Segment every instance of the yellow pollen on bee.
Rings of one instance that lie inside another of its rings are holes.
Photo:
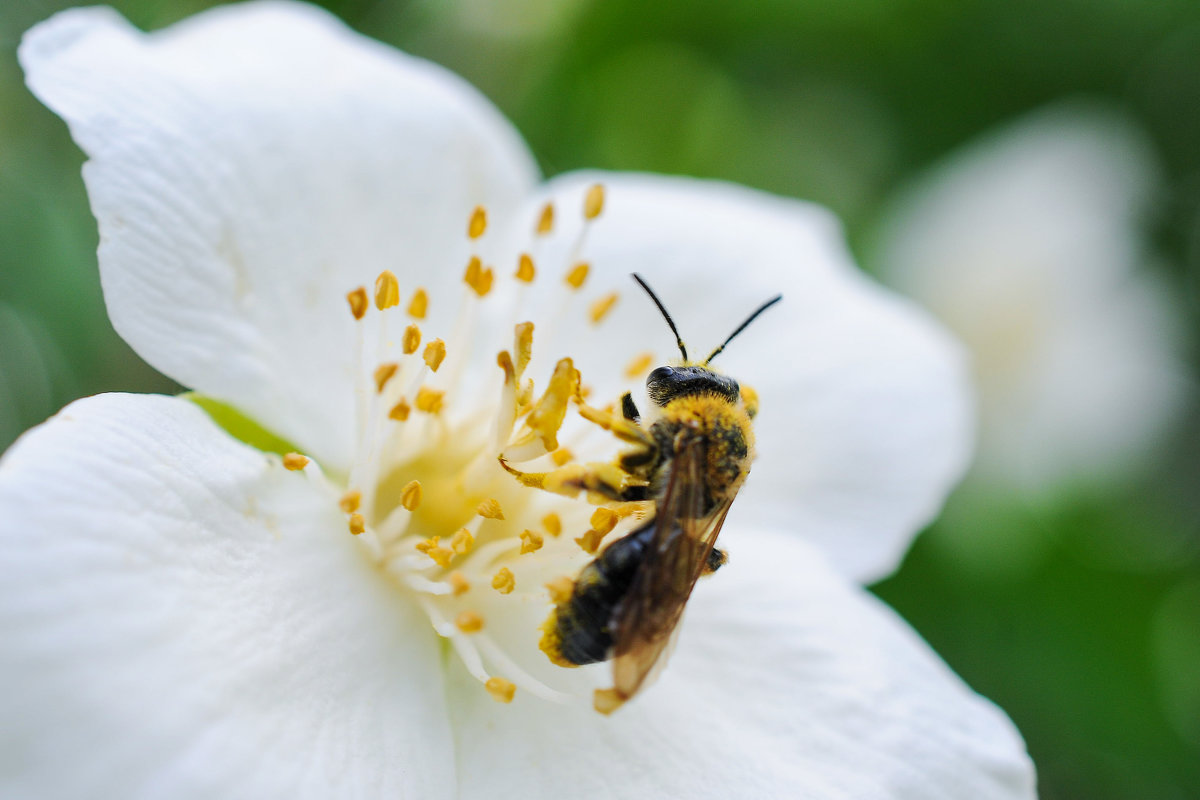
[[[543,547],[544,539],[540,533],[527,529],[520,534],[521,544],[520,553],[522,555],[538,551]]]
[[[392,407],[388,414],[389,418],[396,421],[403,421],[407,420],[411,412],[411,407],[406,399],[402,399]]]
[[[445,392],[427,387],[421,387],[418,391],[416,401],[416,406],[418,410],[430,414],[437,414],[442,410]]]
[[[565,276],[565,282],[573,289],[580,289],[588,277],[590,266],[587,262],[581,262],[574,265]]]
[[[624,373],[627,378],[632,379],[640,377],[654,362],[654,357],[652,353],[646,352],[637,356],[627,365]]]
[[[492,677],[487,680],[484,687],[495,701],[507,704],[511,703],[515,695],[516,687],[512,682],[500,677]]]
[[[514,351],[516,355],[515,368],[517,375],[521,375],[531,360],[534,328],[534,323],[526,321],[514,325]]]
[[[756,416],[759,410],[759,398],[757,392],[750,386],[743,384],[740,387],[740,393],[744,409],[748,415],[752,418]]]
[[[554,464],[560,467],[570,462],[574,457],[574,455],[568,448],[562,447],[551,453],[551,458]]]
[[[603,211],[605,200],[605,189],[603,184],[596,183],[592,185],[588,190],[585,197],[584,206],[584,217],[588,220],[592,220],[598,217]]]
[[[594,301],[590,307],[589,314],[591,321],[595,324],[599,324],[609,313],[615,305],[620,296],[616,292],[612,292]]]
[[[402,489],[400,495],[400,504],[407,510],[411,512],[416,510],[421,503],[423,490],[419,480],[410,480]]]
[[[481,615],[474,611],[466,610],[457,615],[455,620],[455,624],[458,629],[464,633],[475,633],[481,630],[484,626],[484,621]]]
[[[505,519],[502,508],[497,500],[493,498],[489,498],[479,503],[475,512],[480,516],[486,519],[501,520]]]
[[[532,283],[536,275],[536,270],[532,258],[529,254],[523,253],[519,256],[517,269],[514,275],[515,278],[526,283]]]
[[[416,319],[425,319],[428,309],[428,294],[424,288],[418,288],[415,292],[407,308],[408,315]]]
[[[454,596],[461,596],[470,590],[470,583],[461,572],[456,571],[450,574],[447,579]]]
[[[614,529],[619,519],[617,513],[610,509],[603,507],[599,507],[593,513],[590,519],[590,524],[593,530],[603,535],[605,535]]]
[[[451,549],[440,546],[440,536],[433,536],[415,545],[416,550],[430,557],[439,566],[443,568],[448,567],[454,555]]]
[[[474,538],[468,529],[462,528],[454,534],[451,540],[451,549],[458,555],[464,555],[470,552],[474,543]]]
[[[402,339],[402,352],[406,355],[416,352],[421,342],[422,335],[418,326],[414,324],[409,324],[405,330]]]
[[[486,230],[487,226],[487,214],[486,209],[482,206],[476,206],[471,215],[468,225],[468,237],[473,240],[480,238]]]
[[[378,309],[382,310],[399,305],[399,285],[395,274],[388,270],[384,270],[378,276],[375,283],[375,304]]]
[[[609,688],[607,689],[598,689],[594,690],[593,704],[595,710],[600,713],[606,715],[610,715],[624,704],[626,700],[616,689]]]
[[[570,577],[562,576],[545,584],[545,588],[548,590],[551,602],[555,605],[560,605],[569,600],[573,593],[575,582]]]
[[[355,489],[346,491],[339,500],[339,506],[344,512],[349,513],[356,512],[359,508],[361,503],[362,495],[361,491]]]
[[[362,514],[358,512],[351,514],[348,523],[348,528],[350,533],[357,536],[364,532],[365,528],[365,520]]]
[[[349,304],[352,315],[357,320],[361,320],[365,316],[368,306],[368,296],[365,288],[361,286],[347,293],[346,298]]]
[[[555,211],[552,202],[546,202],[541,211],[536,228],[537,235],[545,235],[552,232],[554,225]]]
[[[446,347],[444,342],[441,338],[436,338],[427,344],[423,354],[423,359],[427,366],[434,372],[436,372],[446,357]]]
[[[573,540],[589,555],[594,555],[598,550],[604,534],[596,530],[588,530],[581,536]]]
[[[290,452],[283,456],[282,461],[283,465],[287,470],[294,471],[302,470],[308,464],[310,460],[306,457],[298,453]]]
[[[515,578],[512,572],[506,567],[501,567],[492,580],[492,587],[501,594],[509,594],[515,589]]]
[[[542,520],[542,525],[551,536],[556,537],[562,534],[562,523],[560,518],[555,512],[549,512]]]
[[[399,365],[393,362],[382,364],[374,370],[374,379],[378,393],[382,393],[386,385],[396,373]]]

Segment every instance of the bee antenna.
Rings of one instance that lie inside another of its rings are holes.
[[[703,366],[707,366],[711,360],[721,353],[724,349],[731,341],[751,324],[756,318],[770,307],[782,300],[783,296],[779,294],[764,303],[752,313],[728,336],[726,340],[711,353],[703,362]]]
[[[653,301],[661,313],[663,317],[676,337],[678,348],[685,363],[688,359],[686,349],[683,341],[679,334],[674,322],[672,318],[665,308],[663,304],[645,281],[640,275],[633,273],[631,277],[643,288]],[[742,327],[746,327],[744,323]]]

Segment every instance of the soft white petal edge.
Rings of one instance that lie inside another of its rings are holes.
[[[893,572],[914,537],[937,513],[966,468],[973,444],[974,416],[968,366],[960,346],[925,311],[874,284],[856,267],[835,217],[821,207],[725,183],[651,175],[587,172],[556,177],[543,191],[560,209],[580,209],[585,188],[598,181],[607,187],[605,211],[588,232],[580,256],[593,266],[584,294],[587,300],[615,291],[622,297],[598,332],[581,330],[588,324],[584,307],[564,309],[559,337],[538,339],[534,357],[575,356],[586,383],[611,387],[634,353],[653,352],[653,367],[678,357],[673,337],[653,305],[628,276],[631,271],[644,275],[672,313],[693,359],[702,359],[760,303],[779,292],[785,299],[749,327],[713,364],[759,392],[762,410],[755,422],[759,455],[746,486],[728,519],[727,531],[751,523],[792,530],[820,544],[836,566],[857,580],[872,581]],[[541,257],[548,264],[567,264],[581,221],[568,213]],[[532,199],[522,217],[533,218],[544,197]],[[552,293],[558,274],[533,290]]]
[[[426,620],[395,593],[346,532],[343,518],[315,475],[286,471],[277,460],[232,441],[190,402],[157,396],[103,395],[76,402],[19,440],[0,463],[0,679],[6,690],[0,694],[0,794],[9,797],[206,797],[454,796],[452,746],[444,704],[439,648]]]
[[[432,289],[431,321],[453,315],[443,287],[453,284],[470,254],[465,223],[476,203],[490,207],[499,225],[537,181],[536,165],[515,131],[487,100],[454,74],[355,34],[322,9],[296,3],[256,2],[214,8],[157,33],[141,34],[110,8],[68,10],[28,32],[19,53],[32,92],[67,121],[76,141],[89,157],[84,173],[101,237],[99,261],[108,311],[116,329],[146,361],[183,384],[230,403],[331,466],[346,467],[353,440],[354,329],[344,295],[388,268],[398,274],[405,297],[420,284]]]
[[[813,800],[1028,800],[1036,796],[1034,771],[1018,733],[1000,710],[968,689],[890,609],[834,572],[811,545],[784,533],[742,532],[725,569],[696,588],[675,656],[659,681],[609,719],[518,695],[511,707],[500,707],[468,689],[472,680],[457,669],[451,680],[451,711],[459,744],[459,779],[464,800],[498,797],[585,797],[596,800],[636,797],[743,798],[800,797]]]

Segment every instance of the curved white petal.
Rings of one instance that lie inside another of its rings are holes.
[[[608,719],[586,710],[559,707],[519,693],[511,706],[498,706],[458,675],[463,690],[452,692],[451,708],[460,739],[459,776],[464,800],[512,796],[614,798],[644,797],[737,798],[796,797],[817,800],[1027,800],[1035,797],[1033,769],[1018,735],[1002,712],[967,689],[903,622],[868,594],[845,583],[811,546],[792,536],[743,531],[728,541],[731,563],[696,589],[675,656],[659,681]]]
[[[636,270],[646,278],[673,315],[693,359],[702,360],[758,305],[780,291],[785,299],[749,327],[713,364],[759,392],[762,411],[756,422],[759,456],[747,485],[729,517],[728,527],[759,523],[790,529],[819,543],[843,572],[863,581],[879,578],[895,568],[915,533],[937,513],[947,492],[962,474],[970,449],[973,424],[966,369],[958,346],[920,310],[874,285],[856,269],[834,217],[819,207],[723,183],[646,175],[581,173],[552,180],[547,190],[559,210],[560,227],[540,251],[547,279],[534,288],[548,298],[561,287],[561,274],[573,263],[585,187],[598,180],[607,186],[605,210],[589,231],[577,257],[592,264],[591,274],[578,300],[564,309],[554,299],[539,300],[564,318],[551,342],[535,334],[535,356],[574,355],[586,382],[601,388],[599,403],[614,399],[626,365],[638,352],[651,352],[654,366],[679,357],[671,334],[653,304],[628,276]],[[587,323],[586,304],[610,291],[620,292],[620,301],[598,329]],[[527,208],[526,219],[535,216],[540,199]]]
[[[77,402],[20,440],[0,463],[0,681],[0,794],[9,797],[281,797],[380,796],[452,797],[452,744],[443,702],[439,648],[426,620],[363,557],[318,476],[287,471],[275,460],[231,440],[190,402],[157,396],[103,395]]]
[[[458,278],[469,254],[465,222],[475,204],[487,205],[499,225],[537,178],[532,159],[512,128],[484,98],[455,76],[427,62],[404,55],[350,32],[332,16],[311,6],[267,1],[215,8],[155,34],[142,35],[108,8],[67,11],[27,33],[19,54],[32,90],[69,123],[73,136],[90,158],[84,174],[101,235],[100,268],[109,313],[118,332],[152,365],[189,387],[223,399],[330,465],[345,467],[353,440],[353,329],[344,294],[389,268],[400,277],[403,303],[418,284],[440,286]],[[454,302],[435,290],[432,314],[448,315]]]

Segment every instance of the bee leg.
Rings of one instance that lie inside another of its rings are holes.
[[[626,420],[640,425],[641,417],[630,392],[622,394],[621,401],[622,414]]]
[[[710,551],[702,574],[712,574],[728,562],[728,556],[723,550],[713,547]]]
[[[634,421],[624,417],[619,417],[591,407],[579,402],[579,414],[585,419],[612,433],[620,440],[645,447],[651,447],[656,446],[653,437]],[[625,403],[623,398],[622,405],[624,410]],[[632,405],[632,397],[629,404]]]

